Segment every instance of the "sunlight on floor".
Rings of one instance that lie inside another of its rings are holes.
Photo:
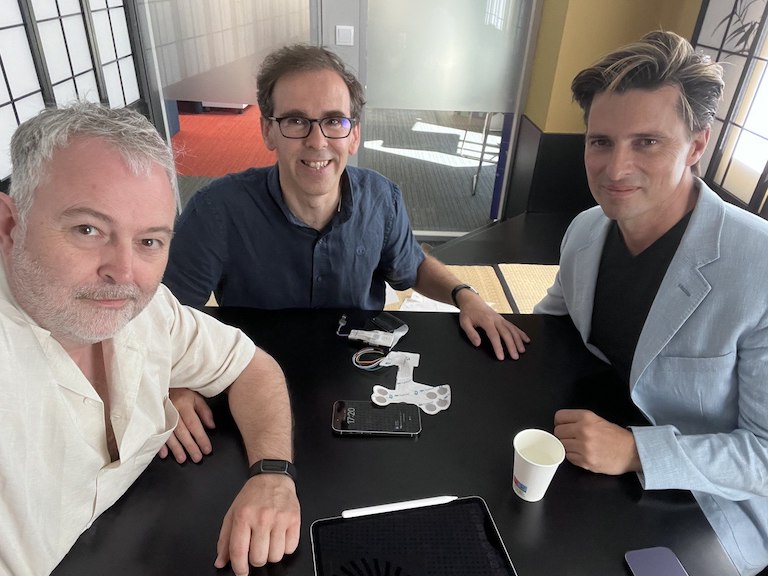
[[[383,140],[369,140],[364,142],[365,148],[451,167],[476,167],[480,158],[483,137],[481,133],[417,121],[412,128],[412,132],[422,132],[440,134],[452,134],[460,137],[455,155],[429,150],[386,147]],[[485,148],[483,166],[490,166],[496,164],[498,157],[501,138],[495,135],[488,135]],[[493,161],[486,160],[489,156]]]

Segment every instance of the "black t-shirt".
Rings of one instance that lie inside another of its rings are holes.
[[[629,252],[616,222],[612,223],[602,253],[596,285],[589,342],[598,348],[608,359],[617,371],[624,382],[628,383],[635,349],[649,311],[669,265],[678,247],[690,219],[690,211],[672,228],[636,257]]]

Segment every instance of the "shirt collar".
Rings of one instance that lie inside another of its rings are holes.
[[[50,333],[37,325],[37,324],[18,303],[13,295],[8,281],[6,268],[4,263],[0,262],[0,312],[9,318],[29,324],[49,334]]]
[[[354,207],[354,197],[352,184],[348,169],[346,167],[340,178],[341,196],[340,203],[336,213],[324,231],[330,230],[333,226],[344,223],[350,219],[353,213]],[[279,166],[277,163],[269,168],[269,172],[267,178],[267,189],[269,194],[283,213],[285,217],[290,223],[301,226],[307,226],[293,215],[289,209],[283,197],[279,182]]]
[[[338,212],[332,221],[332,225],[334,223],[342,224],[350,219],[354,210],[354,195],[348,168],[343,171],[340,184],[341,188],[341,198]]]

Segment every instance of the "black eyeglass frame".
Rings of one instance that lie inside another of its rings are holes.
[[[268,116],[268,120],[277,122],[279,130],[283,137],[290,139],[304,139],[310,136],[312,129],[312,124],[317,123],[323,136],[328,139],[343,139],[349,137],[354,127],[357,122],[356,118],[341,116],[332,116],[316,119],[306,118],[299,116],[292,116],[280,117]],[[299,119],[307,122],[307,129],[305,136],[292,136],[286,135],[283,131],[282,121],[289,119]],[[325,133],[322,123],[329,120],[345,120],[349,122],[349,130],[345,136],[330,136]]]

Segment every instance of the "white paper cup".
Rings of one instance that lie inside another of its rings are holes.
[[[565,457],[565,449],[557,437],[543,430],[533,429],[526,429],[516,434],[513,441],[514,451],[513,480],[513,487],[516,494],[524,500],[534,502],[542,499],[558,467]]]

